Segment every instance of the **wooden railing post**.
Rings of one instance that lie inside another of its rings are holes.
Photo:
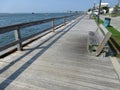
[[[72,16],[70,16],[69,19],[69,21],[72,21]]]
[[[55,28],[53,27],[55,27],[54,18],[52,21],[52,31],[55,32]]]
[[[17,47],[18,51],[22,51],[22,44],[21,40],[20,29],[18,29],[14,31],[15,36],[15,40],[18,40],[19,42],[17,45]]]
[[[66,17],[64,17],[64,25],[66,25]]]
[[[76,14],[75,19],[78,18],[78,14],[77,16]]]
[[[71,22],[73,20],[73,16],[71,16],[70,19]]]

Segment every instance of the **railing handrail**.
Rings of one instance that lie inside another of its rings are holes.
[[[50,18],[41,20],[28,22],[17,24],[12,25],[8,26],[0,27],[0,34],[1,34],[15,30],[20,29],[27,27],[28,27],[41,24],[49,22],[53,20],[58,20],[64,18],[66,18],[71,17],[76,15],[71,15],[69,16],[65,16],[53,18]]]
[[[12,25],[3,27],[0,27],[0,34],[3,34],[7,32],[14,31],[15,37],[15,41],[11,42],[11,43],[4,46],[0,47],[0,51],[6,50],[6,49],[11,47],[15,45],[17,45],[17,48],[20,52],[22,49],[22,42],[26,40],[30,39],[36,36],[37,35],[41,34],[51,29],[52,29],[53,33],[55,31],[55,27],[58,26],[58,25],[55,25],[55,20],[64,19],[64,22],[62,24],[58,24],[61,25],[66,25],[66,18],[72,17],[75,16],[72,20],[79,16],[79,14],[74,14],[76,15],[64,16],[60,17],[52,18],[41,20],[28,22],[19,24]],[[51,22],[52,20],[52,27],[48,28],[43,31],[39,31],[39,32],[23,38],[21,38],[20,30],[23,28],[29,27],[32,26],[41,24],[49,22]]]

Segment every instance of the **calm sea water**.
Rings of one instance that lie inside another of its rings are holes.
[[[57,17],[69,15],[71,14],[67,13],[45,13],[43,14],[0,14],[0,27],[7,26],[11,25],[18,24],[25,22],[35,21],[49,18]],[[25,28],[21,30],[21,34],[22,38],[25,37],[26,37],[32,34],[39,32],[41,30],[43,30],[49,27],[51,27],[51,23],[50,22],[45,24],[33,26],[28,28]],[[9,32],[4,34],[0,34],[0,47],[1,47],[9,43],[14,41],[15,39],[13,31],[11,32]],[[54,23],[57,24],[64,22],[63,21],[63,20],[59,20]]]

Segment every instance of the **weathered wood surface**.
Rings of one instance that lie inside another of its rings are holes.
[[[8,90],[120,90],[120,83],[111,63],[109,59],[110,58],[103,58],[91,56],[88,53],[86,48],[87,44],[88,31],[97,29],[96,28],[96,24],[93,20],[89,20],[87,16],[80,21],[72,28],[70,27],[73,25],[67,25],[68,27],[67,28],[63,27],[54,33],[52,33],[32,43],[25,47],[25,51],[13,53],[13,54],[5,58],[0,60],[0,89],[3,90],[3,89]]]
[[[99,45],[100,44],[101,44],[105,37],[103,33],[101,32],[100,28],[98,28],[95,33],[96,35],[96,39]],[[105,33],[105,35],[106,35],[106,34]]]
[[[101,42],[98,47],[96,53],[96,55],[99,55],[104,48],[105,44],[106,45],[112,34],[113,33],[109,32],[101,23],[100,27],[103,31],[104,35],[105,34],[104,38],[102,38]]]
[[[109,46],[106,46],[107,43],[112,34],[111,35],[111,31],[110,33],[101,23],[100,26],[95,30],[97,31],[89,31],[88,36],[88,46],[87,44],[88,49],[87,47],[88,51],[92,52],[96,52],[96,56],[100,55],[102,52],[103,51],[104,52],[108,52],[109,50]]]

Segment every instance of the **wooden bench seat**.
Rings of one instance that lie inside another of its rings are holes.
[[[107,43],[112,34],[111,35],[111,31],[110,33],[102,24],[100,24],[96,31],[89,31],[88,36],[88,46],[87,47],[89,52],[95,52],[96,56],[100,55],[102,52],[106,52],[105,53],[109,51],[109,45],[108,47]]]

